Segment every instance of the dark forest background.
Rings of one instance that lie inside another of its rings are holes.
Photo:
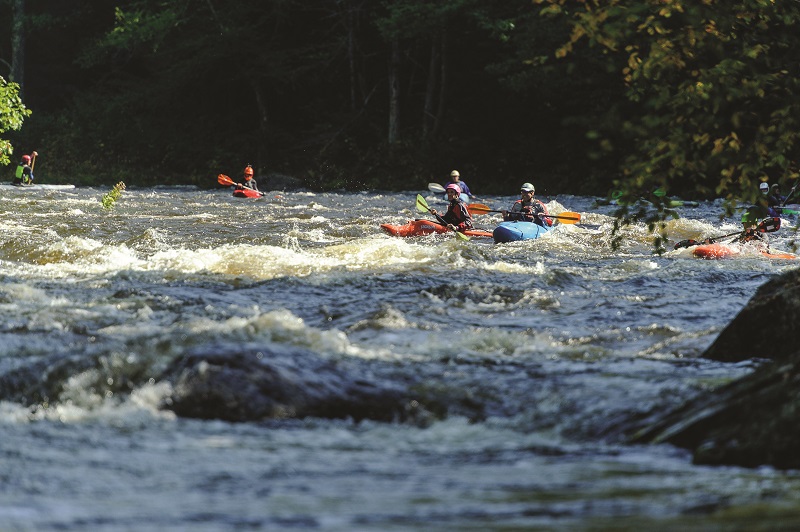
[[[235,176],[250,162],[259,174],[280,173],[296,176],[313,188],[422,189],[428,181],[444,182],[454,167],[477,192],[514,192],[522,181],[534,181],[541,192],[602,192],[611,167],[592,160],[587,130],[607,103],[613,83],[597,86],[603,72],[588,64],[548,66],[533,64],[568,35],[543,19],[529,1],[460,0],[392,2],[354,0],[250,1],[187,1],[27,0],[25,64],[22,97],[32,114],[21,131],[10,136],[19,153],[39,150],[39,179],[110,183],[120,179],[133,184],[192,183],[211,186],[220,171]],[[12,1],[0,2],[1,35],[10,35]],[[1,39],[0,58],[10,58],[10,39]]]
[[[181,184],[215,186],[218,172],[239,177],[245,164],[253,163],[257,175],[286,174],[315,189],[423,189],[430,180],[443,183],[454,167],[476,193],[514,194],[522,181],[534,181],[539,195],[566,193],[605,195],[613,187],[624,198],[645,196],[657,187],[685,197],[749,196],[761,179],[792,184],[798,137],[798,32],[800,2],[749,0],[579,2],[561,0],[0,0],[0,76],[21,84],[23,102],[32,112],[21,130],[8,133],[18,154],[38,150],[37,180],[86,184],[125,182],[130,185]],[[20,35],[24,36],[24,58],[14,54]]]

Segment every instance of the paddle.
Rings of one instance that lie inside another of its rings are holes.
[[[428,184],[428,188],[431,192],[438,193],[444,193],[446,189],[442,186],[436,183],[430,183]]]
[[[245,188],[242,184],[234,182],[231,178],[223,174],[219,174],[217,179],[219,184],[226,186],[230,186],[234,185],[240,188]],[[256,190],[262,197],[266,194]]]
[[[423,212],[427,212],[435,216],[439,222],[441,224],[449,228],[449,226],[443,218],[437,214],[433,213],[432,209],[428,205],[424,198],[418,194],[416,200],[416,207],[418,211]],[[455,231],[456,237],[462,240],[469,241],[470,237],[456,230]]]
[[[581,222],[581,216],[578,212],[565,211],[558,215],[540,214],[539,216],[547,217],[561,220],[563,224],[575,224]],[[491,213],[502,213],[505,211],[497,210],[493,210],[486,205],[477,203],[475,204],[469,204],[468,209],[472,215],[481,215]]]
[[[785,206],[788,200],[791,198],[800,182],[799,180],[792,188],[789,193],[784,199],[781,204],[781,206]]]
[[[31,167],[31,172],[32,174],[35,166],[36,158],[38,156],[38,152],[34,151],[33,150],[32,155],[33,155]]]
[[[708,238],[702,241],[696,241],[692,239],[689,239],[678,242],[674,245],[674,250],[705,244],[711,244],[716,243],[717,240],[723,239],[744,234],[747,230],[743,230],[721,236]],[[777,232],[780,228],[780,218],[766,218],[759,223],[756,228],[758,232]]]

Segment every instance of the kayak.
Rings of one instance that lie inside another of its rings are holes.
[[[774,207],[778,212],[784,215],[795,216],[800,215],[800,204],[789,204],[784,206]]]
[[[260,192],[252,189],[246,188],[242,188],[240,189],[236,189],[232,192],[234,197],[250,198],[260,198],[263,194]]]
[[[31,185],[16,185],[9,183],[4,183],[0,185],[3,189],[33,190],[63,190],[74,189],[76,185],[68,184],[40,184],[36,183]]]
[[[493,238],[496,243],[501,243],[526,240],[531,240],[536,239],[549,231],[551,227],[537,224],[533,222],[519,221],[507,221],[501,223],[493,232]]]
[[[692,251],[692,255],[699,258],[708,259],[721,259],[734,257],[742,253],[738,246],[726,244],[714,243],[712,244],[704,244],[696,246]],[[771,252],[761,249],[760,254],[766,258],[792,260],[798,259],[798,256],[790,253],[780,252]]]
[[[441,234],[450,232],[450,230],[445,226],[429,220],[418,219],[408,221],[405,225],[382,224],[380,226],[384,231],[393,236],[408,237],[413,237],[434,234]],[[463,234],[472,237],[483,237],[492,238],[492,232],[482,230],[473,229],[464,231]]]

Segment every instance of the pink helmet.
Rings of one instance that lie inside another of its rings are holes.
[[[448,190],[454,190],[457,194],[461,195],[461,189],[457,184],[453,183],[449,184],[445,187],[446,192]]]

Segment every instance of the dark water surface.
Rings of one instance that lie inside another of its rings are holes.
[[[0,377],[21,374],[0,392],[0,530],[156,530],[319,529],[325,530],[738,529],[800,526],[800,476],[795,472],[693,466],[689,454],[670,446],[626,446],[605,435],[619,420],[669,407],[754,370],[754,361],[730,366],[698,357],[766,279],[795,266],[792,261],[770,261],[751,251],[736,260],[702,261],[683,251],[654,256],[644,226],[627,227],[622,250],[610,249],[610,207],[596,207],[592,197],[543,197],[551,209],[582,212],[581,225],[559,227],[538,241],[498,245],[477,238],[464,243],[448,235],[401,240],[381,233],[379,223],[402,223],[415,216],[415,193],[316,194],[272,192],[260,200],[235,199],[226,190],[128,189],[110,212],[99,204],[104,190],[90,188],[61,191],[0,190],[0,316]],[[383,386],[412,386],[450,401],[425,423],[306,419],[261,420],[244,423],[183,419],[162,407],[172,385],[157,378],[175,358],[202,348],[234,349],[244,344],[263,346],[264,353],[303,353],[355,367]],[[719,221],[720,205],[702,204],[669,223],[674,240],[726,234],[739,228],[734,220]],[[772,247],[787,250],[792,234],[784,229],[772,238]],[[504,208],[516,198],[484,197],[491,208]],[[493,228],[492,215],[475,218],[480,226]]]

